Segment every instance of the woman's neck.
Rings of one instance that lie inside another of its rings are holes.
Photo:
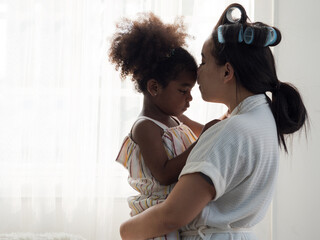
[[[229,99],[228,103],[226,104],[228,108],[228,114],[231,114],[234,109],[244,100],[248,97],[253,96],[254,94],[246,89],[242,87],[241,87],[237,89],[236,94],[233,94]]]

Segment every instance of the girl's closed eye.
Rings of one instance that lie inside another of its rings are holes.
[[[189,90],[184,90],[180,89],[179,92],[183,95],[185,95],[188,91]]]
[[[206,63],[202,62],[199,64],[199,68],[200,67]]]

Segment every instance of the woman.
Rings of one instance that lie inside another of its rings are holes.
[[[198,82],[202,96],[205,101],[223,103],[228,107],[228,113],[225,119],[210,127],[210,123],[206,125],[207,129],[201,136],[189,156],[186,164],[182,171],[178,182],[172,192],[163,203],[151,208],[122,224],[120,231],[123,239],[145,239],[163,234],[181,228],[182,239],[257,239],[249,229],[262,220],[269,206],[274,191],[278,168],[279,156],[279,146],[287,151],[285,136],[295,132],[303,127],[307,119],[307,112],[298,91],[291,84],[280,82],[277,78],[273,56],[270,50],[270,46],[275,46],[281,42],[281,35],[278,29],[259,22],[249,24],[245,9],[240,4],[232,4],[225,10],[209,38],[203,45],[202,54],[202,63],[198,70]],[[234,19],[232,14],[236,10],[241,12],[240,19]],[[272,100],[267,96],[266,92],[272,92]]]

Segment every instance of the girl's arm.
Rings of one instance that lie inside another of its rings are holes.
[[[201,124],[197,122],[192,120],[183,114],[179,116],[178,115],[178,119],[186,125],[194,132],[197,137],[199,137],[201,133],[204,126],[204,125]]]
[[[181,171],[185,164],[188,156],[194,146],[196,142],[191,145],[188,149],[176,157],[169,160],[166,151],[164,147],[162,138],[163,130],[156,125],[152,122],[148,120],[143,120],[136,123],[132,130],[132,137],[134,141],[138,144],[145,163],[151,172],[154,177],[159,181],[161,185],[169,185],[173,183],[177,182],[179,176]]]
[[[209,128],[214,125],[218,122],[222,120],[218,119],[215,119],[213,120],[212,120],[204,125],[204,126],[200,135],[204,132]]]
[[[223,120],[227,118],[228,116],[228,112],[225,113],[225,114],[218,119],[213,120],[204,125],[201,124],[197,122],[192,120],[183,114],[178,117],[178,119],[186,125],[195,133],[197,137],[200,137],[201,134],[211,126],[215,124],[217,122],[221,120]]]
[[[195,145],[196,145],[197,141],[190,145],[188,149],[176,157],[169,160],[163,144],[162,136],[163,132],[159,127],[152,122],[148,120],[144,120],[137,122],[133,128],[132,133],[133,140],[139,145],[144,161],[146,165],[149,169],[154,177],[159,181],[161,185],[169,185],[173,183],[177,182],[179,176],[181,171],[185,164],[189,154]],[[202,132],[216,123],[221,120],[213,120],[208,123],[202,128]]]
[[[186,225],[194,219],[211,200],[215,197],[216,193],[214,186],[207,182],[199,172],[182,176],[166,200],[162,203],[150,208],[127,221],[122,224],[120,228],[120,233],[123,240],[142,240],[163,235],[178,229]]]

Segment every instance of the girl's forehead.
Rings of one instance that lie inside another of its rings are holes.
[[[174,84],[188,86],[193,86],[195,84],[196,80],[193,73],[191,72],[185,71],[180,72],[177,76],[176,79],[171,82],[174,82]]]

